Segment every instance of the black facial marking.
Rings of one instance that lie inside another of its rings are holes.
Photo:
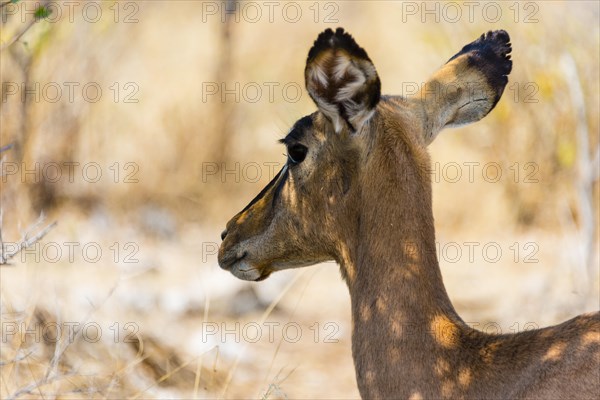
[[[250,203],[240,212],[240,214],[246,211],[266,195],[267,192],[280,180],[275,189],[273,199],[273,205],[274,205],[289,174],[287,166],[284,166]],[[312,116],[310,115],[302,118],[296,122],[291,130],[286,137],[280,140],[280,142],[290,146],[296,145],[304,136],[306,131],[313,126]],[[304,159],[298,154],[296,154],[297,158],[296,162],[300,162]],[[306,150],[306,146],[300,145],[303,146]],[[282,174],[285,169],[285,172]]]
[[[261,191],[240,213],[240,214],[245,212],[246,211],[253,205],[260,200],[277,181],[283,169],[277,173],[274,177]],[[283,180],[285,180],[285,176]]]
[[[280,195],[283,186],[287,180],[289,175],[289,168],[283,167],[285,168],[285,172],[283,173],[282,178],[275,189],[273,196],[272,205],[272,207],[275,207],[276,202]]]
[[[309,115],[302,118],[296,122],[290,131],[285,138],[281,139],[280,142],[289,145],[296,143],[301,141],[305,135],[306,131],[312,128],[313,124],[312,115]]]

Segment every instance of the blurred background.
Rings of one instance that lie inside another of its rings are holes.
[[[513,332],[558,323],[576,314],[599,309],[598,206],[599,148],[599,3],[594,1],[511,2],[271,1],[1,1],[0,68],[2,87],[0,109],[1,204],[0,313],[1,324],[0,389],[1,398],[358,398],[351,355],[349,295],[334,263],[278,273],[258,284],[239,281],[218,267],[216,255],[225,223],[252,199],[285,162],[285,149],[277,142],[297,119],[316,110],[304,88],[303,75],[308,48],[323,29],[344,26],[368,53],[378,70],[384,93],[410,95],[456,52],[487,30],[504,29],[511,35],[513,70],[501,101],[489,116],[474,125],[444,131],[430,147],[439,260],[449,294],[464,320],[486,332]]]

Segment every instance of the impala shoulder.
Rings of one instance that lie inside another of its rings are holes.
[[[600,352],[600,310],[598,312],[583,314],[576,317],[567,322],[572,322],[573,327],[572,328],[575,332],[579,332],[583,345],[595,345]]]
[[[600,312],[582,314],[577,316],[557,325],[541,329],[540,336],[543,339],[549,339],[550,345],[543,359],[552,359],[560,353],[570,353],[574,356],[574,352],[590,355],[595,354],[600,356]]]

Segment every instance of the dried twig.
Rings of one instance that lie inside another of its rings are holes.
[[[30,356],[33,352],[34,351],[29,351],[29,352],[18,357],[15,357],[14,359],[6,361],[0,361],[0,367],[15,363],[17,363],[24,360]]]
[[[14,145],[14,143],[10,143],[10,144],[0,147],[0,153],[1,153],[12,148]]]
[[[44,378],[41,382],[32,382],[25,386],[20,388],[9,396],[8,396],[7,400],[11,400],[16,399],[25,395],[35,394],[39,394],[40,387],[48,385],[56,382],[62,380],[73,377],[78,375],[72,373],[70,374],[56,375],[56,376]]]
[[[0,53],[6,49],[12,45],[16,42],[34,25],[41,19],[44,19],[36,16],[33,20],[29,22],[23,30],[17,34],[7,42],[0,46]],[[45,7],[50,0],[44,0],[38,8],[38,10]],[[1,8],[12,2],[10,1],[0,4],[0,8]]]
[[[1,46],[0,47],[0,52],[4,51],[4,50],[12,45],[20,39],[37,21],[33,20],[19,33],[12,38],[6,43],[5,43]]]
[[[39,241],[53,228],[57,225],[57,220],[51,223],[34,235],[30,236],[32,232],[36,230],[44,222],[45,218],[44,213],[41,213],[37,220],[26,231],[20,240],[19,240],[17,248],[11,251],[8,251],[1,235],[3,218],[3,210],[0,208],[0,265],[8,264],[6,263],[22,251],[32,246]]]

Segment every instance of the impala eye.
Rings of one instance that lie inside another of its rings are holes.
[[[298,164],[302,162],[305,158],[308,150],[306,146],[299,144],[295,144],[293,145],[288,147],[288,157],[290,161],[294,164]]]

